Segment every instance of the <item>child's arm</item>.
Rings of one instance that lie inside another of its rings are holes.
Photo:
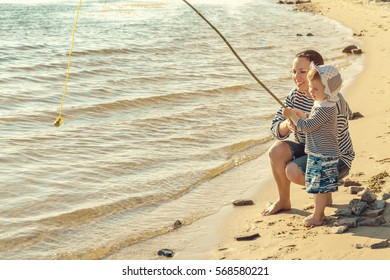
[[[289,107],[285,108],[283,108],[282,111],[283,116],[290,119],[296,126],[298,122],[298,121],[300,118],[301,117],[297,114],[296,109],[293,109]],[[306,115],[305,116],[306,118]]]
[[[297,131],[301,131],[306,133],[314,131],[320,129],[323,125],[331,120],[335,119],[336,122],[337,117],[336,106],[332,106],[334,107],[325,107],[317,108],[313,109],[309,117],[304,120],[305,119],[298,119],[297,127]]]

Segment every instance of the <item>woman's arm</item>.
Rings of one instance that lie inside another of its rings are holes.
[[[295,131],[295,127],[282,113],[282,108],[279,108],[279,109],[276,113],[271,123],[271,127],[270,130],[273,136],[279,140],[283,140],[288,138],[290,134],[290,133]],[[293,92],[291,92],[287,97],[285,101],[286,106],[292,107],[293,105],[292,98]]]

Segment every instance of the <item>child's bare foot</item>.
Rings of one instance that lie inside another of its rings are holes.
[[[281,211],[291,209],[291,203],[290,201],[286,202],[282,202],[278,200],[272,204],[266,209],[265,208],[262,212],[262,215],[266,216],[275,214]]]
[[[318,226],[322,226],[323,225],[325,221],[325,217],[323,216],[319,217],[321,218],[314,217],[314,215],[312,214],[307,217],[303,219],[303,225],[306,227]]]

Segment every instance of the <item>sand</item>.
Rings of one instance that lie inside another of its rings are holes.
[[[390,205],[383,214],[387,223],[377,227],[359,226],[341,234],[332,233],[334,218],[329,218],[324,226],[309,228],[302,227],[302,219],[313,211],[313,198],[300,186],[292,184],[292,209],[272,216],[262,216],[260,211],[266,207],[267,202],[275,200],[277,196],[275,183],[259,172],[259,166],[267,165],[265,157],[252,161],[225,174],[223,179],[216,178],[209,184],[219,184],[218,180],[245,183],[247,192],[242,194],[242,198],[254,200],[255,205],[236,207],[229,203],[217,213],[188,226],[184,226],[172,232],[123,249],[107,259],[168,259],[156,255],[157,251],[163,247],[174,249],[175,254],[172,259],[185,260],[207,259],[212,260],[339,260],[390,260],[390,247],[381,249],[371,249],[370,245],[390,238]],[[390,63],[390,4],[373,1],[343,0],[312,0],[310,4],[297,5],[297,9],[321,14],[338,21],[353,30],[363,42],[362,46],[364,61],[364,69],[354,80],[343,87],[342,91],[354,112],[359,112],[365,117],[350,121],[350,130],[356,155],[351,171],[347,179],[360,182],[365,188],[371,178],[385,171],[390,172],[390,80],[388,72]],[[339,191],[333,195],[334,204],[326,209],[326,215],[331,217],[337,209],[346,209],[350,200],[359,196],[350,194],[347,187],[340,186]],[[257,233],[261,236],[253,241],[236,241],[235,236]],[[390,192],[390,177],[386,177],[380,186],[383,191]],[[271,174],[271,169],[264,171]],[[378,193],[379,200],[382,193]]]
[[[220,240],[216,248],[210,252],[209,259],[242,259],[246,260],[259,259],[293,260],[297,259],[306,260],[390,260],[390,247],[381,249],[371,249],[370,245],[390,238],[390,206],[387,207],[383,215],[387,223],[377,227],[359,226],[341,234],[332,233],[333,219],[329,219],[325,226],[309,228],[302,227],[302,218],[313,212],[313,199],[300,186],[292,185],[292,210],[270,216],[259,215],[268,201],[277,198],[276,185],[272,181],[265,191],[248,198],[254,200],[255,206],[234,207],[232,213],[224,222],[220,232]],[[362,47],[364,54],[364,69],[343,91],[353,111],[360,113],[365,117],[350,121],[350,130],[356,155],[350,174],[347,178],[361,183],[363,187],[368,186],[369,179],[385,171],[390,172],[390,78],[388,74],[390,59],[390,3],[377,3],[373,1],[341,0],[312,0],[310,5],[299,5],[298,9],[315,12],[336,20],[353,30],[363,42]],[[329,217],[338,209],[346,209],[351,199],[360,197],[349,193],[348,187],[341,186],[338,192],[334,194],[334,204],[326,209],[326,213]],[[261,237],[251,241],[236,241],[234,237],[258,232]],[[381,186],[382,191],[390,191],[390,180],[388,176]],[[377,199],[381,198],[380,192]]]

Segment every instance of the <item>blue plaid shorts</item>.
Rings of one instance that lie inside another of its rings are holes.
[[[306,192],[314,194],[323,193],[334,192],[338,190],[338,157],[321,157],[310,155],[308,155],[307,165],[305,178],[306,184]]]

